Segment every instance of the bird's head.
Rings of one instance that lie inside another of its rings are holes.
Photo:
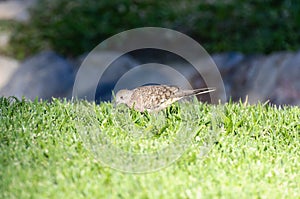
[[[121,104],[127,104],[130,100],[132,93],[132,91],[131,90],[123,89],[125,90],[121,90],[117,92],[116,96],[115,100],[116,98],[116,105]]]

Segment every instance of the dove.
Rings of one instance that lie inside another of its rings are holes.
[[[131,108],[135,109],[137,111],[142,112],[146,111],[151,112],[156,112],[166,108],[175,102],[183,98],[190,96],[203,94],[215,91],[215,88],[203,88],[191,90],[183,90],[176,86],[160,85],[146,85],[148,86],[143,86],[130,90],[126,89],[120,90],[116,93],[115,100],[117,105],[124,104]]]

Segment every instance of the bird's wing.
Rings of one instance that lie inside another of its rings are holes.
[[[143,100],[144,108],[147,109],[151,110],[152,109],[156,109],[174,97],[177,91],[178,93],[179,89],[179,88],[175,86],[159,85],[154,85],[150,86],[145,86],[134,89],[135,92],[133,92],[137,95],[143,96]]]

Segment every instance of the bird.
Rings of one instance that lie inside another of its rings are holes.
[[[119,90],[116,94],[115,99],[116,105],[123,104],[127,105],[128,107],[140,112],[157,112],[168,107],[173,103],[185,97],[207,93],[215,91],[215,88],[204,88],[189,90],[183,90],[176,86],[162,85],[148,85],[146,86],[142,86],[132,89],[133,90],[125,89]]]

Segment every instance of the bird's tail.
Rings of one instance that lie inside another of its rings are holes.
[[[192,94],[197,95],[208,93],[212,92],[216,90],[216,88],[200,88],[202,89],[198,89],[192,90]]]
[[[185,90],[179,93],[178,92],[178,97],[181,97],[194,95],[198,95],[212,92],[216,90],[216,88],[202,88],[198,89],[190,90]]]

